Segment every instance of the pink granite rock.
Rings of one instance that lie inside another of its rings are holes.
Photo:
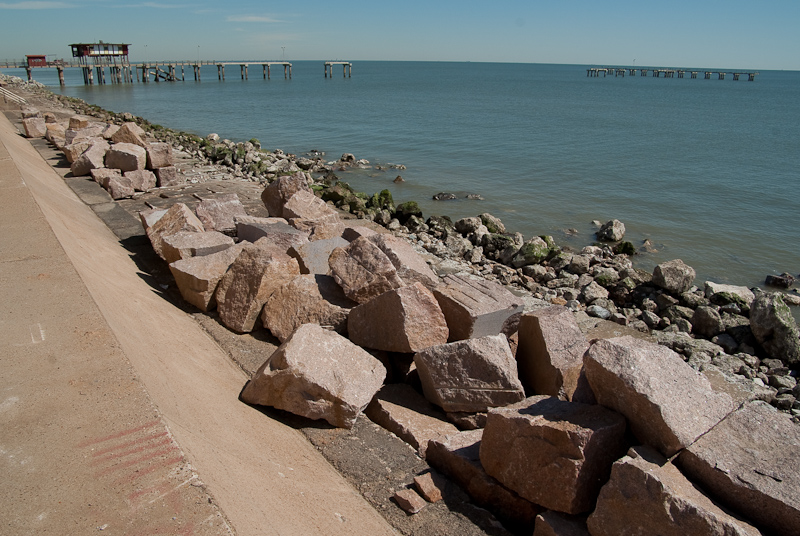
[[[766,529],[765,533],[787,536],[796,535],[800,529],[800,427],[786,415],[778,412],[764,401],[750,402],[731,414],[710,431],[680,453],[675,462],[683,472],[726,506],[742,514]]]
[[[481,462],[487,473],[528,500],[552,510],[570,514],[577,514],[590,511],[602,485],[608,477],[612,463],[625,452],[624,438],[626,423],[622,416],[599,406],[568,402],[546,396],[534,396],[509,407],[490,409],[480,449]]]
[[[172,147],[169,143],[161,142],[154,142],[146,145],[146,165],[147,169],[153,170],[166,167],[173,166],[174,162]]]
[[[366,237],[362,237],[353,241],[346,248],[336,248],[329,257],[329,264],[333,276],[349,298],[359,303],[364,303],[385,292],[404,286],[405,282],[400,278],[395,267],[385,253]]]
[[[447,275],[440,286],[436,287],[433,291],[442,309],[450,329],[450,340],[453,341],[499,334],[510,317],[522,313],[523,309],[522,301],[499,284],[482,279],[465,276]]]
[[[426,460],[429,464],[450,477],[466,491],[477,505],[489,509],[502,521],[525,526],[531,526],[535,518],[544,509],[519,496],[485,472],[481,464],[479,455],[483,431],[481,429],[457,433],[440,439],[430,439],[426,454]]]
[[[300,189],[285,200],[281,216],[289,220],[296,218],[307,220],[317,220],[336,213],[333,209],[318,197],[311,191],[306,189]]]
[[[756,536],[762,534],[749,524],[724,512],[688,480],[677,469],[655,450],[647,447],[635,447],[630,450],[627,456],[614,463],[609,481],[601,490],[595,511],[588,517],[588,527],[592,536],[631,536],[649,534],[664,536],[708,535],[713,536]]]
[[[404,489],[397,491],[393,497],[399,506],[408,514],[415,514],[421,511],[426,505],[426,501],[412,489]]]
[[[435,503],[443,499],[441,488],[443,484],[436,481],[443,481],[442,477],[435,478],[432,472],[426,472],[425,474],[414,476],[414,485],[419,494],[428,502]]]
[[[163,187],[174,186],[181,183],[181,179],[175,166],[170,166],[166,167],[158,168],[153,171],[157,179],[157,187]]]
[[[341,334],[346,334],[348,313],[356,304],[345,297],[341,290],[332,278],[328,276],[302,275],[295,277],[273,292],[265,304],[261,317],[264,327],[270,330],[272,334],[283,343],[301,325],[309,323],[318,324],[327,329],[331,329]]]
[[[102,133],[103,138],[110,141],[113,135],[119,130],[120,126],[113,124],[107,124],[105,128]]]
[[[182,231],[199,232],[205,231],[202,224],[189,207],[182,203],[176,203],[165,213],[156,220],[151,223],[146,218],[142,220],[147,234],[156,253],[163,259],[165,258],[163,252],[163,238]]]
[[[97,140],[89,139],[82,139],[66,145],[62,148],[62,152],[70,164],[74,163],[86,149],[87,149]]]
[[[102,134],[106,127],[106,123],[93,123],[86,127],[79,129],[70,129],[65,131],[65,141],[68,145],[92,138],[103,138]]]
[[[588,351],[584,363],[586,376],[598,403],[621,413],[629,420],[631,429],[639,440],[657,449],[667,456],[672,456],[704,434],[736,408],[736,403],[729,395],[713,391],[707,378],[687,365],[678,355],[666,347],[626,336],[594,342]]]
[[[146,153],[144,148],[134,144],[126,143],[117,143],[108,150],[105,157],[105,167],[119,169],[124,172],[145,169],[146,157]]]
[[[260,368],[242,391],[241,399],[247,403],[270,406],[313,419],[323,419],[337,427],[351,428],[359,415],[380,388],[385,377],[385,370],[378,360],[340,335],[314,324],[305,324],[296,330],[270,357]]]
[[[246,216],[247,214],[245,209],[236,193],[230,194],[220,194],[212,198],[204,199],[196,205],[195,211],[199,219],[203,222],[204,226],[207,231],[216,231],[228,234],[233,234],[236,230],[235,218],[239,216]]]
[[[271,242],[286,247],[287,252],[293,246],[308,243],[308,233],[299,230],[289,225],[285,219],[281,218],[265,218],[242,215],[238,215],[234,219],[236,226],[236,234],[239,240],[254,242],[265,237],[269,238]]]
[[[127,122],[122,124],[118,130],[111,136],[111,140],[116,144],[133,144],[145,148],[147,145],[146,138],[146,134],[144,130],[136,124],[132,122]]]
[[[368,227],[362,226],[347,226],[344,230],[341,237],[349,242],[351,242],[360,237],[365,236],[372,236],[378,233],[374,230]]]
[[[386,292],[352,309],[348,319],[348,329],[350,340],[358,345],[379,350],[398,352],[413,352],[446,342],[448,333],[444,317],[432,293],[419,283]]]
[[[122,176],[119,170],[106,168],[98,168],[90,170],[90,174],[95,181],[102,186],[105,182],[107,180],[113,177],[118,177]]]
[[[102,184],[114,200],[129,198],[133,196],[135,192],[134,186],[129,178],[118,175],[112,175],[104,178]]]
[[[310,241],[330,239],[341,236],[344,229],[344,224],[337,213],[333,212],[314,219],[298,218],[289,218],[288,223],[297,229],[307,233]]]
[[[169,263],[196,256],[201,256],[208,255],[222,251],[234,245],[234,240],[230,237],[215,231],[195,232],[183,231],[167,236],[162,239],[162,251],[164,259]]]
[[[457,433],[459,429],[446,421],[444,414],[433,406],[411,386],[403,384],[391,384],[385,386],[377,393],[372,401],[366,408],[365,413],[372,421],[394,434],[417,450],[421,457],[425,459],[425,453],[430,439],[440,438]]]
[[[156,187],[156,177],[151,171],[145,170],[137,170],[133,171],[128,171],[123,174],[123,176],[129,179],[134,189],[137,191],[145,192]]]
[[[103,140],[98,140],[91,144],[71,165],[71,171],[74,176],[84,176],[89,174],[92,169],[96,169],[104,167],[105,156],[109,148],[108,143]]]
[[[415,354],[414,360],[426,398],[448,412],[482,412],[491,407],[503,406],[517,402],[524,398],[524,390],[517,376],[517,367],[508,345],[507,339],[502,334],[428,347]]]
[[[88,127],[90,123],[90,118],[86,116],[82,115],[74,115],[69,118],[69,129],[76,130]]]
[[[55,145],[61,150],[66,144],[65,136],[66,132],[66,128],[64,124],[60,123],[47,123],[46,128],[45,139],[54,145]]]
[[[245,244],[239,244],[209,255],[194,256],[173,262],[169,265],[177,286],[184,300],[205,312],[213,309],[217,305],[214,296],[219,282],[242,249]]]
[[[390,234],[376,234],[367,238],[383,252],[394,266],[399,277],[407,284],[418,282],[430,290],[439,284],[439,280],[422,257],[418,254],[406,240]]]
[[[571,401],[577,389],[583,366],[583,357],[589,345],[578,325],[572,312],[564,306],[552,306],[522,315],[518,330],[519,341],[516,356],[519,367],[520,379],[528,392],[533,394],[548,395]]]
[[[270,216],[275,217],[283,217],[283,209],[285,202],[297,192],[302,190],[310,192],[308,179],[303,172],[299,172],[291,176],[280,176],[267,186],[260,196],[265,205]]]
[[[215,295],[217,302],[220,321],[231,330],[241,333],[252,331],[264,305],[272,293],[294,277],[300,275],[297,261],[269,247],[265,244],[258,243],[245,246],[221,281]]]
[[[694,280],[696,273],[694,269],[686,264],[680,259],[670,261],[659,264],[655,268],[653,274],[652,282],[662,288],[674,294],[680,294],[689,290]]]
[[[30,118],[26,118],[22,120],[23,129],[24,129],[26,138],[39,138],[44,137],[47,132],[47,129],[45,119],[41,117],[32,117]]]

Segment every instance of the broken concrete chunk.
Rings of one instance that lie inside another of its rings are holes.
[[[678,469],[652,448],[642,446],[630,449],[629,454],[613,464],[610,481],[601,490],[595,511],[588,517],[588,527],[592,536],[611,536],[649,534],[668,536],[705,535],[728,536],[756,536],[762,534],[746,522],[734,518],[722,510],[680,473]]]
[[[204,226],[207,231],[216,231],[231,235],[235,233],[236,229],[235,217],[246,216],[247,214],[245,209],[236,193],[218,195],[214,198],[204,199],[196,205],[195,211],[199,219],[203,222]]]
[[[524,398],[524,391],[517,375],[517,368],[506,338],[502,334],[429,347],[415,354],[414,359],[426,398],[449,412],[478,412],[485,411],[490,407],[502,406],[520,401]]]
[[[564,306],[553,306],[522,315],[518,329],[519,341],[516,356],[519,368],[520,380],[528,393],[555,396],[564,400],[571,401],[578,387],[583,367],[583,357],[589,345],[578,325],[572,312]]]
[[[170,264],[170,270],[183,299],[204,312],[211,310],[217,305],[214,296],[219,282],[245,245],[239,244],[209,255],[195,256],[175,261]]]
[[[385,369],[378,360],[340,335],[314,324],[305,324],[296,330],[272,355],[260,368],[243,389],[241,399],[247,403],[274,407],[313,419],[323,419],[336,427],[351,428],[359,415],[380,388],[385,377]]]
[[[358,345],[379,350],[408,353],[446,342],[448,334],[447,326],[441,310],[432,293],[419,283],[388,291],[352,309],[348,319],[348,331],[350,339]]]
[[[299,274],[299,269],[296,261],[264,244],[246,244],[219,284],[215,297],[217,301],[220,321],[231,330],[241,333],[252,331],[265,303],[274,291]]]
[[[666,347],[625,336],[595,342],[588,351],[584,363],[586,376],[598,403],[621,413],[628,419],[633,432],[639,440],[658,449],[666,456],[672,456],[704,434],[737,407],[735,401],[727,394],[715,392],[706,377],[689,366],[674,352]]]
[[[624,434],[626,426],[625,419],[619,414],[599,406],[562,401],[554,397],[536,396],[510,406],[490,410],[480,449],[481,462],[487,473],[526,499],[555,511],[571,514],[577,514],[591,511],[602,484],[607,478],[614,461],[625,452]]]
[[[443,284],[436,287],[433,291],[442,309],[450,329],[450,341],[478,338],[489,335],[496,335],[502,332],[504,325],[509,318],[523,312],[523,302],[499,284],[482,279],[473,278],[466,276],[448,275],[443,279]]]
[[[800,428],[786,415],[780,413],[764,402],[754,400],[731,414],[709,432],[681,453],[675,461],[682,471],[725,505],[747,517],[773,534],[788,536],[797,534],[800,527]]]
[[[264,327],[270,330],[273,335],[283,342],[301,325],[309,323],[317,324],[342,334],[346,334],[348,313],[356,304],[345,297],[341,290],[332,278],[328,276],[308,274],[295,277],[273,292],[265,304],[261,317]]]
[[[234,245],[233,238],[214,231],[196,232],[183,231],[164,237],[162,241],[162,251],[164,258],[169,264],[181,259],[186,259],[191,257],[208,255],[222,251]]]
[[[401,384],[391,384],[385,386],[377,393],[372,401],[366,408],[365,413],[372,421],[394,434],[416,449],[424,459],[429,439],[441,438],[458,432],[457,428],[445,420],[445,416],[409,385]]]

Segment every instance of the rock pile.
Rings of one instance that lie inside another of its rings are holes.
[[[244,402],[270,406],[342,427],[351,427],[362,411],[412,445],[430,464],[449,475],[502,520],[538,534],[797,534],[800,529],[800,429],[788,414],[800,415],[796,371],[800,365],[800,338],[782,295],[711,283],[694,287],[694,270],[679,260],[662,263],[650,274],[634,268],[621,242],[564,252],[548,235],[525,240],[488,213],[454,222],[443,216],[425,219],[414,202],[396,206],[387,190],[368,198],[329,178],[315,181],[308,172],[369,165],[346,153],[337,163],[276,153],[264,158],[257,140],[235,145],[210,135],[200,146],[207,154],[268,180],[262,197],[270,218],[248,217],[236,198],[205,199],[194,211],[185,204],[141,213],[141,220],[155,251],[168,263],[183,297],[205,312],[217,307],[220,321],[238,334],[256,329],[259,321],[283,342],[242,389]],[[65,125],[45,122],[45,134],[69,147],[65,154],[120,194],[152,183],[146,168],[169,161],[166,150],[133,123],[103,127],[78,116]],[[332,206],[380,222],[394,234],[345,225]],[[426,504],[413,490],[402,490],[395,500],[412,513]],[[597,234],[602,240],[621,241],[625,226],[612,220]],[[43,132],[39,121],[30,123],[30,135]]]

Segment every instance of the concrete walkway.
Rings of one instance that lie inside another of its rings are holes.
[[[5,534],[153,534],[394,534],[393,530],[297,431],[277,422],[236,399],[247,378],[191,318],[165,301],[147,284],[113,233],[81,202],[4,115],[0,114],[0,288],[3,298],[0,319],[0,533]]]

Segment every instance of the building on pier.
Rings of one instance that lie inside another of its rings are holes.
[[[85,83],[92,83],[92,67],[97,71],[98,83],[105,83],[105,72],[104,67],[109,67],[112,82],[122,82],[123,76],[126,82],[130,82],[132,77],[128,53],[129,44],[119,43],[107,43],[100,41],[96,43],[81,43],[71,44],[72,56],[78,60],[83,71]]]

